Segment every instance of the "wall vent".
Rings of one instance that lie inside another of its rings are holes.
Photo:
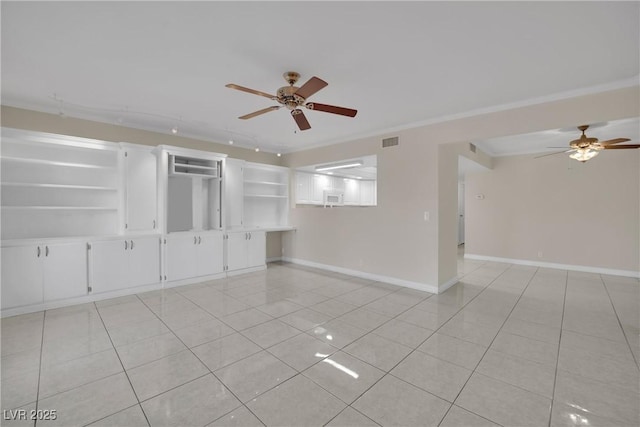
[[[476,153],[476,147],[473,143],[469,143],[469,148],[471,152]]]
[[[393,146],[397,146],[399,143],[399,138],[397,137],[392,137],[390,138],[386,138],[382,140],[382,147],[384,148]]]

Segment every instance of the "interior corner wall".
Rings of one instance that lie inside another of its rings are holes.
[[[610,150],[583,164],[563,155],[552,156],[536,159],[531,156],[514,156],[494,158],[494,170],[468,175],[465,182],[466,197],[465,252],[469,254],[493,257],[636,272],[640,271],[640,150],[626,151]],[[480,200],[474,196],[481,194],[485,197]]]
[[[493,167],[493,160],[490,156],[478,149],[471,151],[468,142],[458,143],[439,144],[438,149],[438,289],[445,287],[457,278],[458,210],[458,156],[464,156],[490,169]]]

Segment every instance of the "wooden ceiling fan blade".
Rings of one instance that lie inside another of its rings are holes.
[[[234,89],[248,93],[257,95],[265,97],[273,100],[277,100],[277,97],[273,95],[267,93],[252,89],[241,86],[234,84],[226,84],[225,87]]]
[[[305,99],[306,99],[328,85],[328,83],[314,76],[313,76],[303,85],[295,92],[295,94]]]
[[[291,114],[299,128],[302,131],[310,129],[311,127],[302,110],[296,109],[291,111]]]
[[[568,150],[566,150],[564,151],[551,153],[535,157],[533,158],[536,159],[549,156],[566,153],[573,151],[576,151],[572,149]]]
[[[282,107],[280,106],[274,106],[256,111],[239,117],[239,119],[245,120],[248,119],[264,114],[268,112],[277,110]]]
[[[606,146],[620,143],[630,141],[630,139],[626,138],[616,138],[618,139],[613,139],[604,141],[600,141],[599,144],[603,146]]]
[[[627,145],[614,145],[612,146],[608,145],[603,147],[603,149],[609,150],[612,149],[635,149],[640,148],[640,144],[629,144]]]
[[[321,111],[324,112],[346,116],[351,117],[355,117],[358,111],[353,109],[348,108],[329,105],[316,103],[308,103],[304,106],[311,110]]]

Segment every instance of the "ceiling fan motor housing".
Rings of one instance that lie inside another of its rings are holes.
[[[306,99],[300,96],[295,93],[299,88],[295,86],[282,86],[277,91],[277,101],[281,104],[292,110],[303,104]]]

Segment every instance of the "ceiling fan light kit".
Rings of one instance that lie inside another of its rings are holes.
[[[583,163],[598,155],[601,150],[620,149],[635,149],[640,148],[640,144],[615,145],[621,143],[631,141],[627,138],[617,138],[604,141],[600,141],[596,138],[586,136],[585,132],[589,127],[589,125],[582,125],[577,127],[582,133],[581,137],[570,142],[570,148],[565,151],[543,155],[535,158],[544,157],[557,154],[570,153],[569,157]]]
[[[303,131],[311,128],[309,123],[300,107],[304,107],[310,110],[325,112],[350,117],[356,117],[357,110],[347,108],[324,104],[305,102],[308,98],[328,85],[328,83],[317,77],[313,76],[305,83],[300,87],[295,86],[301,75],[294,71],[288,71],[282,75],[289,85],[281,87],[277,90],[276,95],[273,95],[234,84],[227,84],[226,87],[261,96],[265,97],[277,102],[282,105],[268,107],[239,117],[239,119],[245,120],[285,107],[290,110],[291,114],[299,129]]]

